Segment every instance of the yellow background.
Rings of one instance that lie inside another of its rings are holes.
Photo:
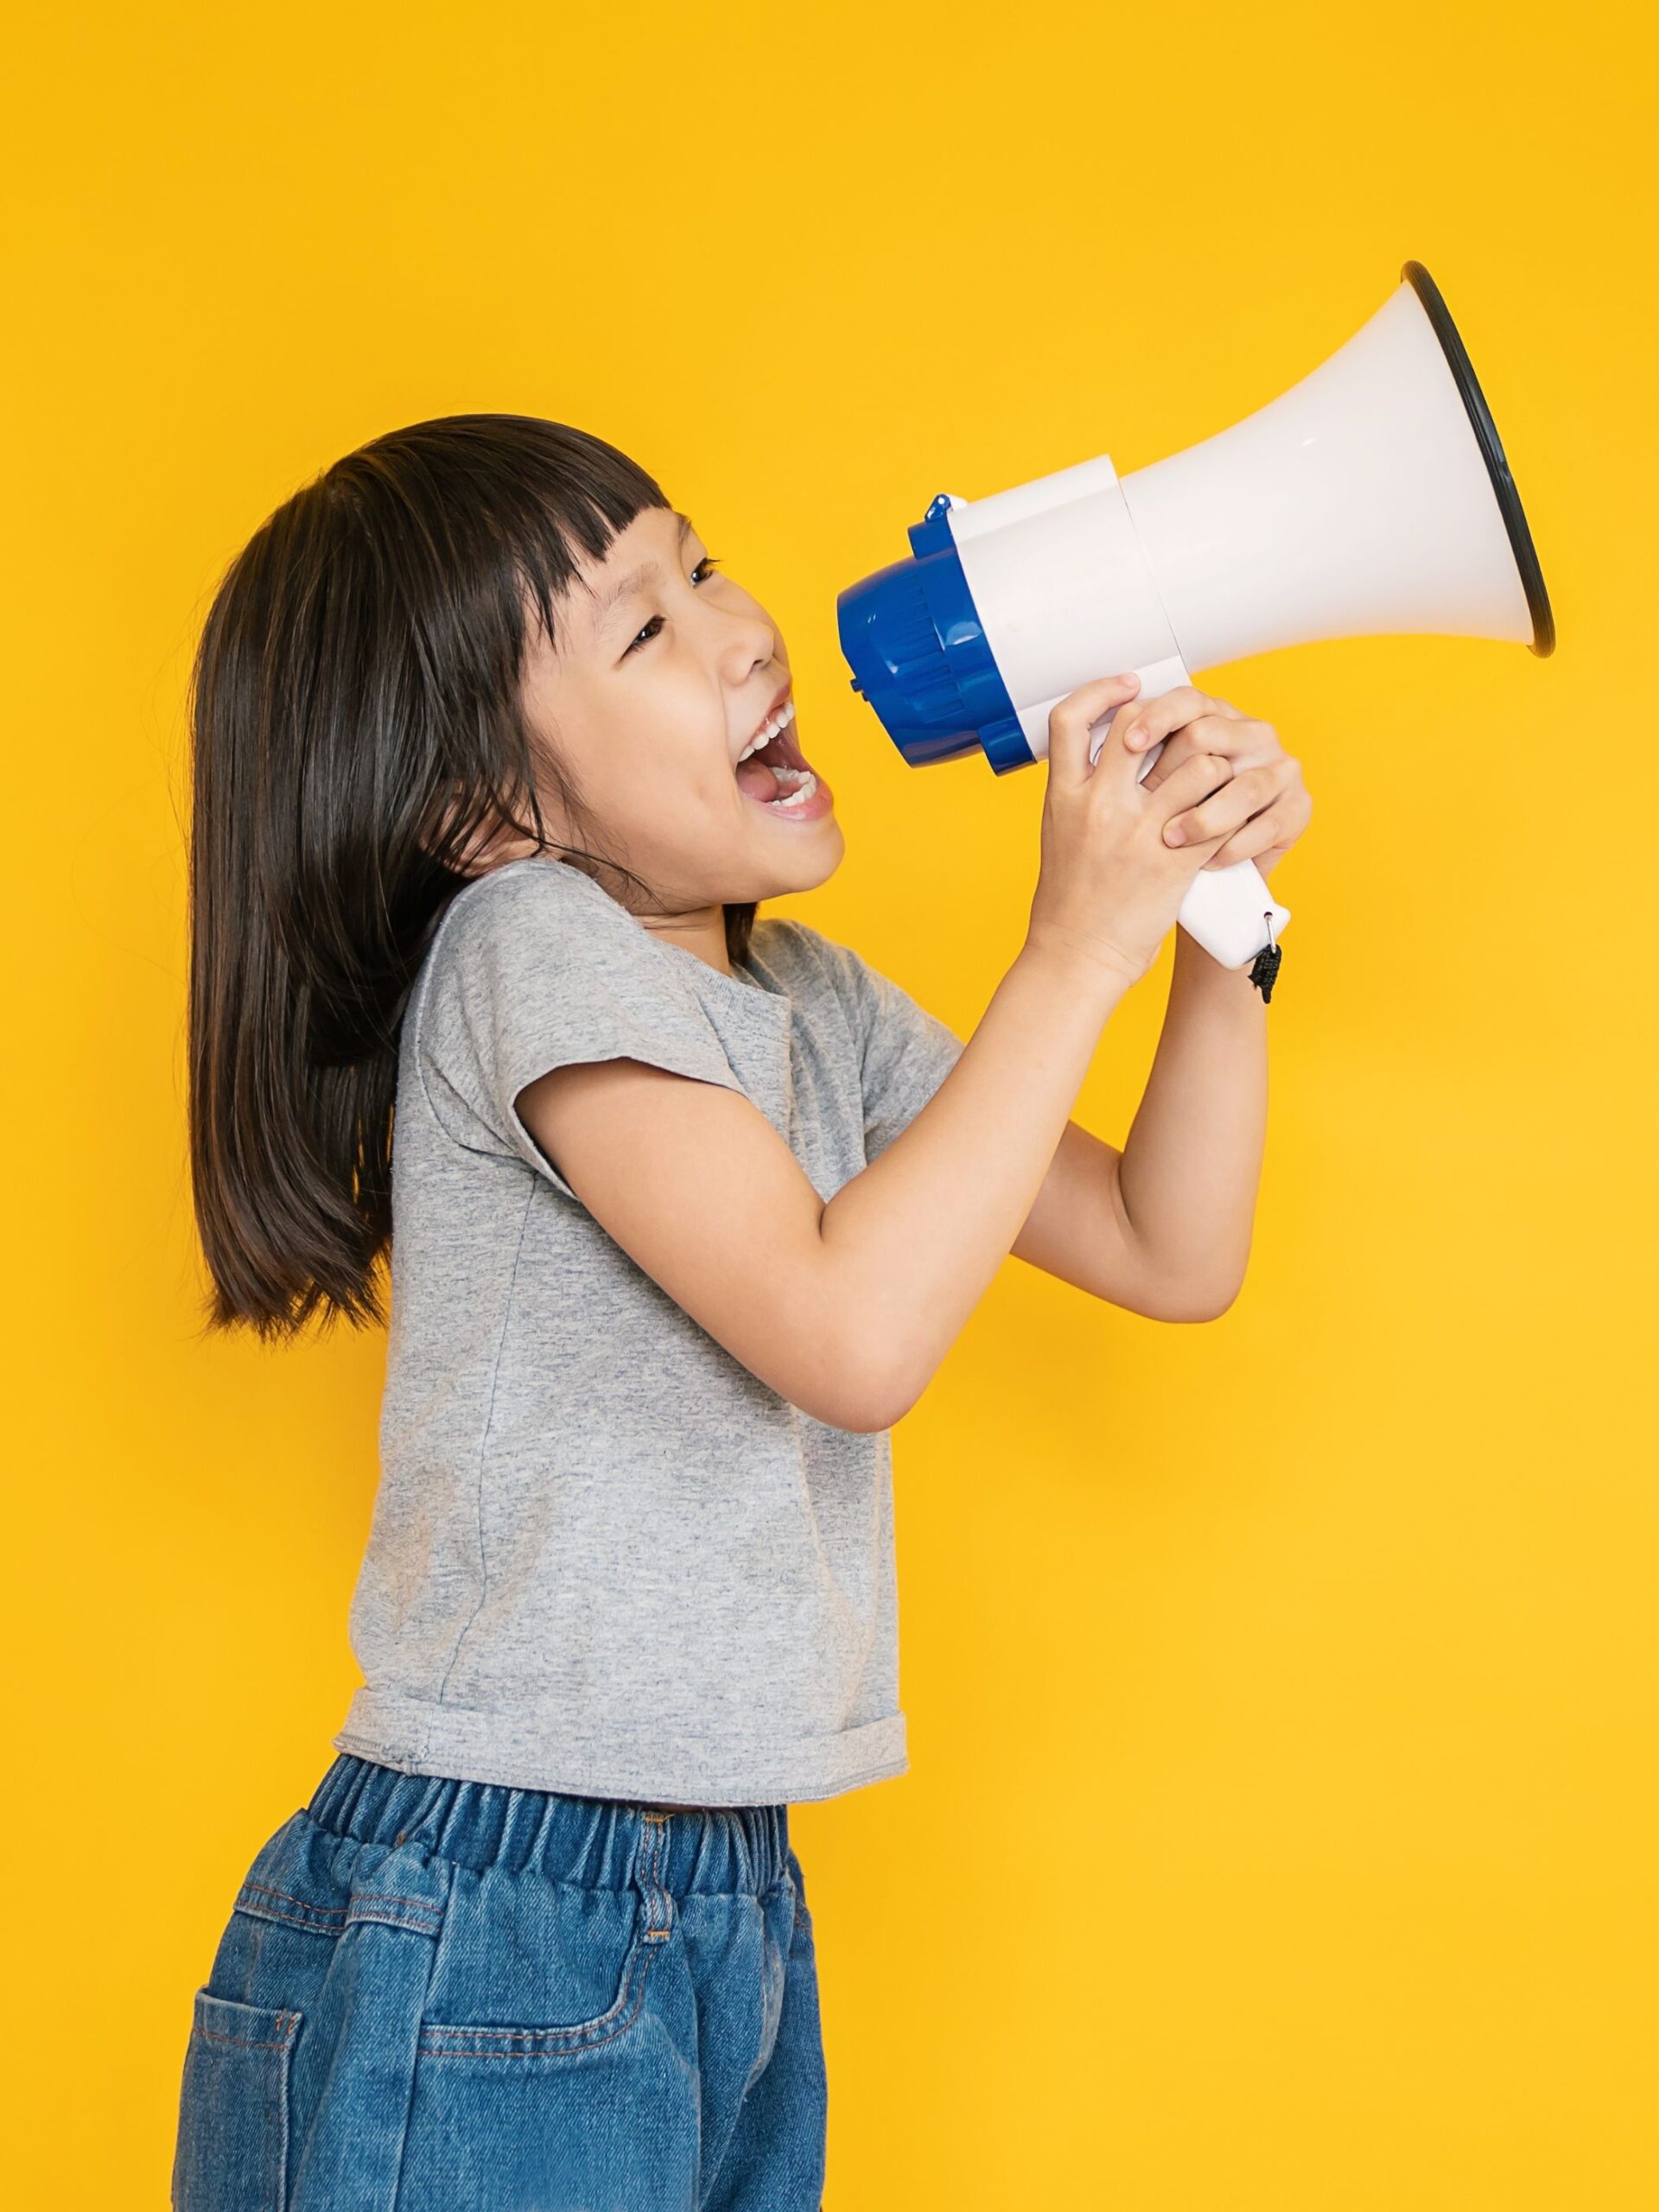
[[[451,410],[529,410],[592,429],[639,457],[780,622],[797,673],[804,742],[836,788],[849,856],[794,912],[858,949],[965,1032],[1019,945],[1034,876],[1044,771],[905,767],[846,680],[834,595],[889,559],[936,491],[979,497],[1104,450],[1125,473],[1230,424],[1311,371],[1425,261],[1457,318],[1507,445],[1557,609],[1559,652],[1440,637],[1324,643],[1203,673],[1303,759],[1316,817],[1274,883],[1295,914],[1272,1008],[1272,1122],[1248,1287],[1218,1324],[1155,1325],[1009,1262],[895,1443],[908,1776],[791,1813],[818,1933],[831,2094],[829,2203],[839,2208],[1096,2204],[1140,2212],[1648,2206],[1656,2200],[1653,1342],[1654,335],[1653,34],[1634,10],[1525,6],[942,6],[326,9],[42,8],[16,37],[9,100],[6,1020],[14,1534],[8,1731],[10,2203],[161,2205],[192,2000],[253,1852],[316,1784],[356,1680],[345,1625],[375,1484],[381,1339],[203,1343],[183,1145],[182,682],[223,565],[301,480],[377,431]],[[1103,1037],[1077,1116],[1121,1144],[1158,1034],[1170,949]]]

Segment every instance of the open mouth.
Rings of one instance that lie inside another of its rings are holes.
[[[768,742],[738,762],[734,772],[738,785],[746,796],[776,813],[817,812],[822,810],[815,802],[830,795],[802,754],[793,735],[794,703],[791,698],[783,709],[786,721]]]

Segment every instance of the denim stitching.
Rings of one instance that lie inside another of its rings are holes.
[[[271,2042],[255,2043],[238,2036],[219,2032],[199,2025],[195,2031],[203,2041],[223,2044],[228,2047],[253,2050],[285,2050],[291,2044],[294,2031],[285,2024],[292,2020],[297,2026],[301,2015],[285,2009],[276,2013],[277,2039]]]
[[[356,1897],[344,1908],[317,1906],[260,1885],[245,1885],[235,1900],[234,1910],[251,1916],[295,1927],[335,1939],[349,1926],[373,1922],[435,1936],[442,1921],[442,1910],[434,1909],[429,1901],[398,1898],[381,1899],[370,1893]],[[264,1897],[279,1898],[298,1909],[296,1912],[283,1912]],[[378,1909],[401,1904],[410,1907],[409,1911]]]
[[[646,1878],[651,1889],[645,1903],[652,1924],[645,1929],[643,1941],[654,1943],[666,1941],[671,1933],[671,1910],[669,1894],[661,1879],[661,1861],[666,1859],[670,1815],[661,1815],[652,1823],[649,1832],[652,1847],[647,1865]],[[655,1925],[658,1897],[662,1905],[663,1919],[661,1926]]]
[[[276,1897],[320,1914],[343,1915],[350,1910],[350,1906],[338,1908],[319,1905],[266,1885],[248,1882],[242,1885],[245,1891]],[[408,1904],[422,1911],[429,1913],[435,1910],[431,1900],[399,1895],[381,1895],[377,1901],[391,1904]]]
[[[429,2024],[420,2037],[419,2050],[422,2056],[461,2055],[483,2057],[516,2057],[558,2055],[564,2051],[597,2047],[624,2031],[632,2024],[643,2002],[652,1952],[642,1952],[632,1968],[615,2005],[594,2021],[570,2028],[517,2029],[500,2027],[470,2028]],[[627,2005],[627,2012],[602,2035],[593,2031],[613,2019]],[[458,2042],[438,2042],[437,2037],[467,2038]]]
[[[435,1916],[429,1919],[404,1914],[384,1913],[374,1910],[374,1901],[371,1899],[354,1905],[348,1916],[346,1927],[365,1924],[384,1924],[431,1936],[437,1936],[442,1922],[442,1916]]]

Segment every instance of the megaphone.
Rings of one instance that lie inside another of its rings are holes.
[[[1193,679],[1188,672],[1297,642],[1373,634],[1441,633],[1524,642],[1541,658],[1554,650],[1554,616],[1531,536],[1492,416],[1442,295],[1422,264],[1407,261],[1396,292],[1342,347],[1274,401],[1208,439],[1121,478],[1105,454],[976,501],[941,493],[908,533],[912,553],[839,594],[837,629],[853,680],[908,763],[922,766],[980,748],[999,775],[1046,755],[1048,713],[1058,699],[1092,678],[1132,670],[1141,680],[1130,709]],[[1219,963],[1236,969],[1266,953],[1290,918],[1250,860],[1195,875],[1177,918]],[[1136,772],[1143,777],[1163,748],[1157,745]]]

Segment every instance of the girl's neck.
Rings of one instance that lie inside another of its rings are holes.
[[[681,947],[728,977],[734,974],[728,950],[723,906],[715,906],[683,915],[636,917],[645,929],[657,939]]]

